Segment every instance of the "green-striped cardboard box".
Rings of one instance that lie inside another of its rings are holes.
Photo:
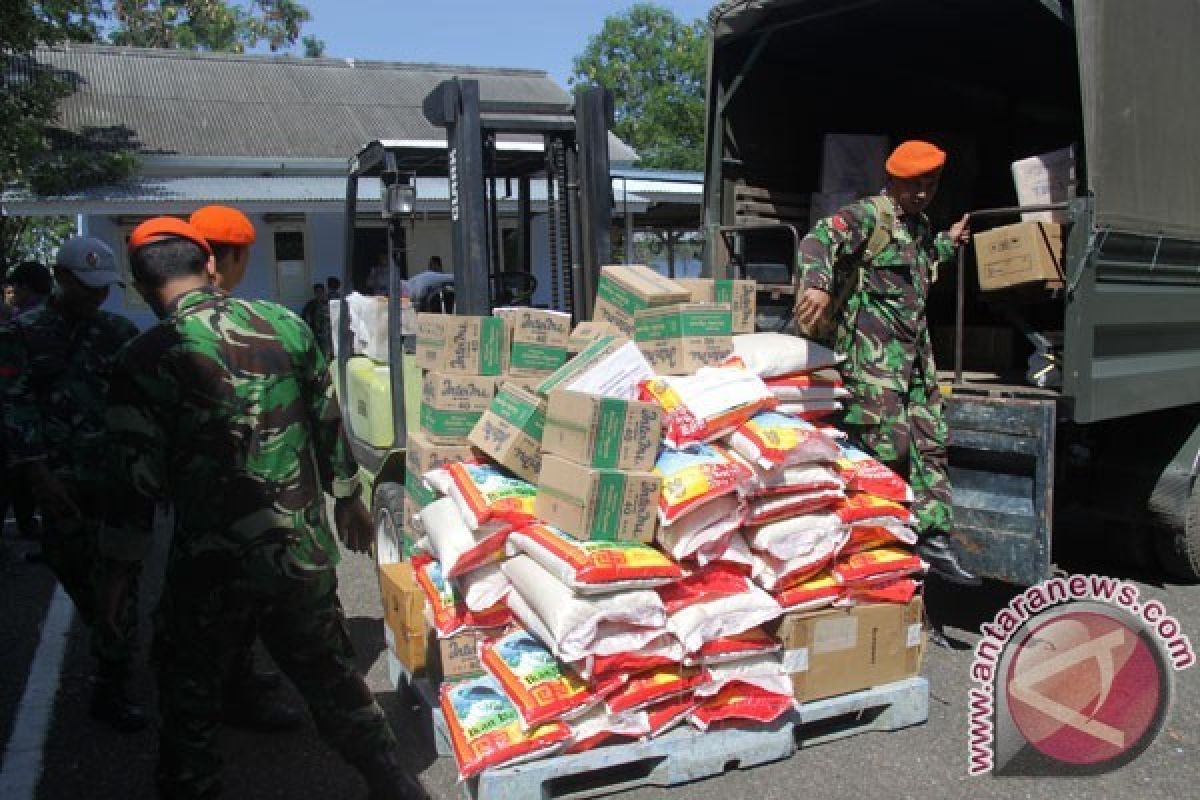
[[[593,320],[609,323],[627,337],[633,337],[635,328],[635,315],[638,310],[659,306],[689,302],[691,295],[685,287],[648,267],[639,265],[608,265],[602,267],[597,284],[597,293],[592,316]]]
[[[630,540],[648,543],[654,539],[657,523],[657,510],[661,479],[651,472],[599,468],[578,464],[556,455],[543,454],[535,506],[535,516],[581,540]]]
[[[497,378],[488,376],[476,376],[429,371],[424,375],[420,413],[420,429],[434,442],[446,444],[462,444],[491,402],[496,390]]]
[[[567,359],[567,345],[570,334],[571,314],[550,310],[523,308],[498,308],[493,312],[506,322],[510,351],[507,373],[514,376],[546,376],[563,365]]]
[[[549,393],[542,447],[545,452],[561,456],[579,464],[610,469],[649,471],[653,469],[661,442],[663,413],[657,404],[617,399],[567,390],[557,389]]]
[[[424,313],[417,314],[416,361],[422,369],[464,375],[499,376],[506,371],[508,360],[508,338],[504,320],[494,317],[479,317]]]
[[[677,281],[691,292],[691,301],[696,302],[726,304],[730,306],[732,321],[732,334],[755,333],[757,309],[757,281],[744,279],[733,280],[695,279],[677,279]]]
[[[635,314],[635,342],[657,374],[664,375],[689,375],[702,367],[718,365],[732,353],[732,318],[729,306],[724,304],[687,303],[677,305],[641,310]]]
[[[497,463],[531,484],[538,480],[541,463],[541,445],[546,417],[546,400],[512,383],[504,383],[486,411],[481,416],[468,437],[470,442]]]

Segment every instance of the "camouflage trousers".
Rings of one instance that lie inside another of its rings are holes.
[[[139,570],[131,567],[125,591],[117,598],[100,598],[98,591],[103,584],[107,562],[98,555],[98,532],[104,514],[103,501],[96,492],[72,486],[68,488],[83,520],[60,519],[51,512],[43,512],[45,520],[42,542],[42,552],[44,560],[71,599],[81,619],[90,629],[90,648],[99,663],[100,677],[121,681],[126,678],[137,643],[137,627]]]
[[[256,632],[270,654],[303,695],[323,739],[352,764],[395,746],[394,734],[359,671],[339,600],[335,573],[330,569],[305,577],[278,576],[273,580],[254,579],[222,559],[220,564],[175,565],[169,570],[156,620],[154,656],[158,682],[161,723],[158,774],[159,793],[164,798],[212,798],[221,795],[220,760],[215,747],[226,683]]]
[[[847,377],[845,384],[854,396],[846,403],[843,425],[852,442],[894,470],[908,481],[915,495],[913,510],[917,519],[916,529],[919,535],[950,532],[952,527],[952,501],[947,452],[948,429],[943,414],[943,399],[937,386],[928,387],[919,374],[915,374],[907,392],[894,391]]]

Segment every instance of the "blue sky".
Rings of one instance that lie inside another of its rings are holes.
[[[582,51],[591,35],[600,32],[604,18],[633,6],[633,0],[301,0],[313,16],[303,31],[326,41],[326,56],[334,57],[543,69],[565,88],[574,57]],[[717,0],[659,0],[657,4],[669,9],[686,22],[704,16]]]

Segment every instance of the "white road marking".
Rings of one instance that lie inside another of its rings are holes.
[[[44,621],[38,646],[30,668],[27,682],[0,765],[0,798],[7,800],[34,800],[42,772],[44,747],[60,682],[60,676],[73,616],[73,604],[60,585],[56,588]]]

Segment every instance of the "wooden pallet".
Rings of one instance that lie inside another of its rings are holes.
[[[670,787],[720,775],[731,770],[749,768],[790,757],[797,750],[867,732],[898,730],[926,722],[928,715],[928,681],[921,676],[854,693],[802,704],[789,717],[766,729],[750,730],[729,729],[701,732],[685,725],[653,740],[603,747],[580,754],[552,757],[513,766],[486,770],[479,776],[463,784],[466,800],[579,800],[645,786]],[[436,692],[425,678],[412,679],[390,649],[387,654],[391,683],[419,707],[425,733],[440,758],[452,756],[449,734]]]

